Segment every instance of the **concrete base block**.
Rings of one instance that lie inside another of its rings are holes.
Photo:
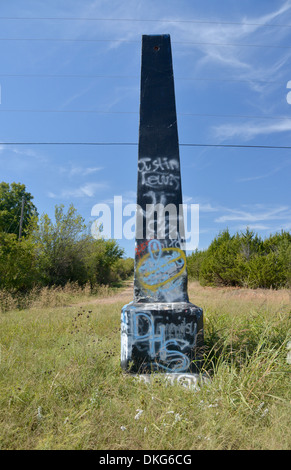
[[[158,372],[172,374],[198,374],[201,361],[201,349],[203,345],[203,314],[202,309],[188,302],[158,303],[131,303],[123,307],[121,317],[121,365],[123,369],[133,374],[146,374]]]

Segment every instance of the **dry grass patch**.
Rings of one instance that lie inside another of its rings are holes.
[[[80,305],[74,305],[69,301],[69,307],[36,307],[21,311],[14,310],[0,314],[0,339],[1,351],[0,374],[0,449],[7,449],[185,449],[291,449],[291,405],[290,366],[286,361],[286,344],[290,337],[290,308],[287,291],[260,291],[208,288],[191,283],[189,287],[190,299],[205,310],[205,357],[204,372],[211,376],[211,383],[196,393],[177,385],[167,386],[158,382],[147,385],[123,374],[120,368],[120,312],[124,301],[120,299],[115,303],[97,302],[91,297],[79,298]]]

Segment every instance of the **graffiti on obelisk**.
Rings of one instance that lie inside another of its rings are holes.
[[[182,191],[175,97],[170,35],[142,36],[142,56],[140,102],[139,146],[138,155],[137,202],[134,289],[134,301],[122,308],[121,323],[121,366],[132,373],[159,372],[189,373],[198,371],[198,353],[203,341],[203,314],[201,309],[189,302],[187,290],[187,271],[185,249],[183,236],[184,232],[182,205]]]

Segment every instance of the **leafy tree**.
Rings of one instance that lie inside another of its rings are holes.
[[[0,231],[7,233],[15,233],[18,237],[22,203],[22,199],[24,196],[24,205],[23,214],[22,233],[24,236],[28,233],[33,217],[37,215],[37,210],[32,201],[33,197],[26,189],[25,185],[23,184],[13,182],[11,185],[5,182],[0,182]]]
[[[202,260],[198,267],[198,254],[194,254],[194,265],[190,257],[190,277],[193,270],[193,266],[196,266],[196,272],[194,276],[198,274],[200,282],[205,285],[245,286],[253,288],[277,288],[289,286],[291,282],[291,234],[283,231],[263,240],[253,232],[248,229],[244,232],[231,236],[228,230],[223,231],[212,242],[207,250],[203,254]]]
[[[33,287],[37,279],[36,256],[35,245],[30,238],[22,239],[20,242],[15,234],[8,234],[4,232],[0,232],[0,287],[8,290],[19,291],[27,291]]]
[[[282,260],[278,260],[277,256],[273,253],[269,253],[261,256],[255,255],[251,260],[248,267],[249,268],[248,273],[247,283],[248,287],[255,288],[261,287],[262,288],[277,288],[284,287],[286,282],[286,278],[283,267]]]
[[[199,279],[199,277],[201,268],[203,261],[207,255],[207,251],[201,251],[195,250],[195,252],[191,253],[192,254],[187,257],[187,270],[189,278],[190,279],[200,280]]]
[[[115,265],[114,266],[114,271],[118,277],[119,279],[123,280],[128,278],[133,275],[134,271],[134,259],[132,258],[121,258],[117,260]]]
[[[88,265],[89,270],[90,274],[90,282],[92,286],[96,284],[110,284],[111,282],[115,282],[119,280],[116,268],[118,263],[123,255],[124,251],[117,243],[115,240],[93,239],[91,241],[90,258]]]
[[[240,241],[240,252],[243,257],[246,261],[249,261],[253,255],[261,252],[263,247],[263,244],[261,238],[256,234],[252,231],[247,228],[245,232],[241,232],[241,234],[237,234],[236,236]]]
[[[84,261],[82,259],[84,252],[83,244],[81,243],[86,237],[85,233],[86,227],[84,223],[84,219],[79,215],[73,205],[71,204],[66,214],[64,211],[64,205],[55,206],[55,222],[52,221],[47,214],[43,214],[36,229],[33,234],[33,238],[36,245],[38,260],[38,265],[40,281],[45,285],[64,285],[69,281],[75,281],[77,276],[84,277],[83,268]]]
[[[207,255],[203,261],[200,271],[200,280],[202,284],[219,285],[233,286],[234,285],[241,285],[241,271],[243,268],[239,254],[240,243],[238,237],[230,235],[228,230],[225,230],[214,239],[207,251]]]
[[[112,270],[115,262],[121,258],[123,251],[114,240],[95,239],[87,233],[87,228],[82,217],[77,212],[72,204],[66,213],[64,211],[64,205],[55,206],[55,223],[45,213],[41,218],[39,224],[33,235],[37,250],[38,262],[39,278],[42,284],[47,285],[64,285],[68,282],[77,282],[81,285],[90,282],[92,287],[97,284],[108,284],[111,280]]]

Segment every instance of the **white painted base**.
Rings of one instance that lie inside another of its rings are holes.
[[[148,384],[156,382],[163,382],[167,385],[179,384],[186,388],[191,389],[189,390],[199,391],[202,385],[210,383],[210,379],[204,375],[200,374],[190,373],[156,373],[152,374],[124,374],[126,375]]]

